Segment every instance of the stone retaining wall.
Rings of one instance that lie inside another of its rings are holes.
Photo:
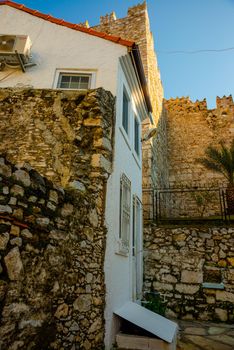
[[[234,316],[234,228],[183,227],[179,228],[172,228],[158,227],[153,224],[145,227],[144,232],[144,289],[147,291],[159,291],[162,296],[167,300],[167,316],[176,317],[183,319],[190,319],[233,322]],[[209,284],[204,285],[203,283],[215,283],[215,285]]]
[[[0,346],[2,350],[25,349],[103,349],[105,296],[104,273],[103,269],[106,239],[106,229],[104,225],[106,182],[111,171],[112,159],[112,135],[114,119],[114,98],[102,89],[79,93],[68,93],[46,90],[16,90],[2,89],[0,93],[1,114],[0,133],[1,142],[0,147],[8,155],[0,158],[0,306]]]
[[[15,164],[29,163],[34,169],[54,182],[65,187],[75,180],[79,180],[81,188],[86,188],[91,185],[95,178],[102,177],[102,168],[106,174],[111,172],[112,158],[112,137],[114,118],[114,108],[115,102],[111,93],[99,88],[100,89],[80,92],[27,89],[0,89],[0,153],[6,153],[9,159]]]

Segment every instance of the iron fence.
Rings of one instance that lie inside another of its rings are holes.
[[[175,188],[153,189],[143,189],[144,217],[147,220],[153,220],[157,222],[171,221],[176,222],[180,221],[184,222],[199,221],[223,221],[227,222],[233,220],[229,212],[228,212],[225,188],[209,188],[202,187],[198,188]]]

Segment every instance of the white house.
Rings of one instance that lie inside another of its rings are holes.
[[[118,327],[118,318],[113,313],[129,301],[141,300],[142,278],[142,170],[140,137],[141,133],[141,122],[151,113],[151,106],[138,48],[133,42],[128,41],[63,21],[27,8],[11,1],[0,1],[0,87],[13,87],[30,86],[36,88],[75,89],[85,89],[102,87],[111,91],[116,98],[116,122],[115,129],[114,162],[113,171],[108,181],[105,219],[108,231],[105,261],[105,278],[107,291],[105,316],[106,324],[105,342],[107,350],[111,347]]]

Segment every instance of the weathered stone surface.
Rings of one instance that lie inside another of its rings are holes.
[[[183,330],[184,334],[199,335],[204,335],[206,334],[206,330],[204,328],[198,327],[188,327]]]
[[[227,260],[229,264],[233,267],[234,267],[234,257],[228,257]]]
[[[229,292],[225,291],[218,291],[220,290],[216,291],[216,299],[219,300],[224,301],[228,301],[232,303],[234,303],[234,293]]]
[[[12,211],[2,213],[0,220],[0,233],[5,232],[11,233],[8,243],[4,242],[0,255],[4,283],[0,282],[1,317],[0,334],[3,350],[21,346],[21,348],[73,349],[78,344],[79,348],[102,349],[104,339],[104,308],[105,304],[104,261],[106,238],[106,229],[104,225],[104,202],[108,173],[105,165],[112,167],[112,152],[108,146],[112,144],[114,120],[114,99],[111,94],[101,89],[74,93],[44,90],[6,90],[3,95],[0,90],[1,110],[0,139],[5,141],[0,144],[0,151],[9,150],[9,158],[17,167],[4,160],[1,164],[7,165],[9,171],[0,176],[0,185],[8,183],[8,190],[1,191],[1,204],[7,202]],[[97,148],[101,161],[98,168],[92,169],[90,162],[97,150],[93,145],[100,137],[107,138],[106,147]],[[93,119],[97,117],[102,121],[98,127],[85,126],[84,120],[91,114]],[[72,190],[68,184],[73,181],[78,181],[85,186],[85,192]],[[25,167],[25,162],[30,163],[30,167]],[[21,340],[23,345],[18,345]],[[26,181],[30,178],[30,184]]]
[[[90,211],[89,219],[91,224],[95,227],[99,226],[98,225],[98,215],[96,210],[95,208]]]
[[[12,210],[10,206],[8,205],[0,205],[0,213],[8,213],[8,214],[12,213]]]
[[[13,175],[16,179],[18,181],[22,182],[26,187],[30,186],[31,181],[30,178],[29,174],[25,171],[20,169],[16,171],[15,171]]]
[[[193,285],[181,284],[177,284],[175,288],[178,292],[185,294],[194,294],[199,291],[199,286]]]
[[[214,327],[210,327],[208,330],[208,334],[211,335],[219,335],[224,333],[225,332],[225,328],[216,327],[212,326]]]
[[[16,208],[13,212],[13,216],[18,219],[21,220],[23,220],[23,209],[19,208],[17,210]]]
[[[0,236],[0,250],[2,250],[6,249],[7,244],[9,240],[9,233],[7,232],[3,233],[1,233]]]
[[[170,175],[170,186],[177,186],[178,183],[181,186],[208,186],[218,184],[223,185],[225,180],[222,175],[215,172],[209,171],[204,167],[196,162],[196,159],[204,156],[205,149],[210,145],[218,146],[221,139],[230,144],[232,140],[233,120],[233,101],[231,96],[216,99],[217,109],[208,110],[206,100],[193,102],[187,97],[178,98],[165,101],[164,106],[166,110],[167,126],[167,139],[170,152],[168,155],[168,159]],[[208,205],[206,206],[206,212],[213,209],[209,205],[213,195],[210,192]],[[218,206],[219,199],[216,197],[216,205]],[[185,150],[190,149],[189,155]],[[225,118],[222,116],[225,111]],[[203,135],[201,139],[200,135]]]
[[[101,168],[107,172],[107,173],[111,173],[111,162],[106,159],[103,155],[99,154],[95,154],[92,156],[91,163],[92,167],[97,168]]]
[[[101,318],[97,318],[93,323],[90,328],[89,327],[88,333],[93,333],[100,329],[101,329],[102,325],[102,320]]]
[[[19,325],[19,329],[22,329],[29,326],[36,328],[34,327],[41,327],[43,322],[42,320],[32,319],[28,320],[24,320],[20,321]]]
[[[20,228],[18,226],[12,225],[11,227],[10,234],[14,236],[19,236],[20,232]]]
[[[91,304],[92,300],[90,295],[81,295],[74,301],[73,305],[75,310],[77,310],[81,312],[86,312],[90,310],[91,306]]]
[[[56,204],[58,204],[58,193],[56,191],[52,190],[49,192],[49,200],[55,203]]]
[[[45,217],[46,218],[37,218],[36,221],[37,224],[42,227],[47,227],[49,224],[50,223],[50,219]]]
[[[20,253],[18,247],[14,247],[4,258],[5,263],[7,270],[8,275],[11,281],[12,280],[19,280],[22,274],[23,270],[23,265],[21,259]]]
[[[30,239],[33,237],[32,233],[27,229],[25,229],[21,231],[21,236],[25,238]]]
[[[216,307],[215,312],[219,320],[225,322],[228,320],[228,315],[227,310],[222,309],[218,308],[217,309]]]
[[[146,291],[153,290],[161,293],[168,302],[167,306],[170,313],[177,317],[185,319],[193,319],[228,322],[232,322],[234,309],[234,273],[232,273],[233,267],[228,262],[228,258],[222,259],[226,262],[221,264],[218,255],[221,250],[232,258],[233,242],[230,238],[229,228],[219,227],[221,228],[212,227],[208,228],[178,227],[175,228],[161,227],[152,224],[145,227],[144,270],[144,287]],[[180,242],[184,244],[181,249]]]
[[[24,191],[23,187],[22,187],[18,185],[14,185],[11,189],[10,193],[11,191],[11,195],[12,194],[15,196],[19,196],[23,197],[24,195]]]
[[[63,318],[67,317],[69,310],[69,309],[68,305],[64,303],[64,304],[59,305],[55,313],[55,317],[58,318]]]
[[[198,283],[202,283],[203,279],[203,273],[200,271],[193,271],[183,270],[181,274],[181,282],[184,283],[191,283],[189,284]]]
[[[19,237],[17,237],[10,240],[11,245],[15,245],[19,247],[23,246],[22,245],[22,239]]]
[[[71,187],[71,188],[79,191],[84,193],[86,190],[85,186],[84,185],[84,184],[79,181],[76,180],[74,181],[70,183],[69,182],[69,187]]]
[[[4,164],[0,164],[0,175],[3,175],[8,177],[11,176],[11,168],[8,166]]]
[[[74,209],[73,205],[66,203],[63,207],[61,213],[62,216],[66,217],[72,214]]]

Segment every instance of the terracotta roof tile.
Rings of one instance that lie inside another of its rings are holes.
[[[83,27],[77,24],[74,24],[54,17],[50,15],[44,14],[36,10],[33,10],[24,6],[23,4],[19,4],[8,0],[0,0],[0,6],[2,5],[6,5],[19,10],[23,11],[32,15],[43,19],[52,23],[66,27],[75,30],[86,33],[90,35],[98,37],[124,46],[131,47],[134,45],[134,42],[127,40],[111,35],[93,30],[93,29]]]

